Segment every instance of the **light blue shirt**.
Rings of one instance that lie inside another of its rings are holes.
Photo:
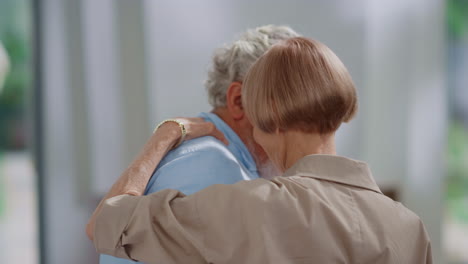
[[[235,132],[223,121],[216,115],[212,113],[201,113],[199,116],[210,122],[214,123],[219,130],[223,133],[229,142],[228,146],[213,137],[203,137],[184,142],[177,148],[169,152],[162,160],[153,174],[146,188],[145,194],[153,193],[165,189],[175,189],[180,191],[187,195],[192,194],[214,184],[232,184],[242,180],[252,180],[259,177],[256,165],[253,158],[245,145]],[[100,264],[125,264],[140,263],[106,255],[100,255]]]

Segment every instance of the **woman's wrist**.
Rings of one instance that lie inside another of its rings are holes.
[[[154,133],[162,126],[168,123],[177,124],[179,127],[181,134],[180,138],[178,142],[175,146],[176,147],[183,143],[187,134],[187,131],[185,126],[182,122],[181,120],[175,119],[166,119],[157,125],[153,132]]]
[[[179,141],[181,136],[181,132],[177,123],[169,122],[168,123],[161,125],[153,134],[140,153],[124,172],[121,177],[120,184],[121,188],[117,187],[117,195],[121,194],[142,195],[153,172],[164,155],[172,149]]]
[[[177,123],[173,122],[167,122],[163,124],[152,134],[154,135],[150,138],[156,143],[166,143],[170,150],[171,149],[176,145],[178,144],[182,136],[182,132],[180,127]]]

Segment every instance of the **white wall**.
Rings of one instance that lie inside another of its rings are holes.
[[[77,140],[75,136],[77,132],[74,125],[76,117],[72,111],[72,87],[70,83],[71,71],[69,62],[70,52],[68,48],[68,39],[64,37],[67,30],[67,24],[63,21],[73,21],[73,17],[66,16],[64,2],[59,0],[44,1],[42,8],[43,20],[43,68],[43,103],[44,127],[43,150],[45,171],[43,176],[45,206],[45,211],[39,212],[45,215],[44,232],[47,243],[45,246],[46,250],[47,263],[93,263],[89,255],[82,252],[91,252],[91,245],[86,240],[83,229],[88,213],[85,206],[79,205],[79,190],[76,185],[77,180],[80,176],[76,156],[81,154],[75,147]]]
[[[141,2],[105,0],[96,2],[91,0],[75,1],[45,0],[41,2],[42,53],[41,70],[43,74],[42,88],[44,100],[41,104],[44,118],[43,148],[44,163],[43,186],[45,223],[43,223],[46,244],[44,252],[47,264],[62,263],[97,263],[97,256],[92,244],[86,237],[84,229],[88,219],[97,202],[135,155],[152,131],[148,118],[149,108],[146,103],[147,91],[144,57],[144,49]]]
[[[444,263],[441,249],[442,195],[442,180],[445,175],[444,159],[446,140],[447,114],[445,78],[445,42],[444,21],[445,1],[404,0],[374,1],[369,0],[367,5],[366,56],[366,107],[364,115],[364,159],[369,162],[377,181],[382,185],[395,185],[399,187],[403,203],[418,214],[424,222],[432,240],[434,263]]]
[[[171,116],[186,115],[194,115],[201,111],[210,111],[203,84],[213,51],[224,44],[232,41],[246,29],[268,24],[287,25],[306,36],[315,38],[330,46],[340,57],[348,67],[360,92],[364,86],[365,10],[365,1],[360,0],[351,2],[338,0],[318,1],[272,1],[268,0],[246,1],[216,1],[212,0],[183,2],[149,0],[144,1],[148,59],[148,70],[151,112],[151,119],[153,123]],[[345,155],[360,157],[359,117],[349,125],[344,126],[339,136],[340,149]]]

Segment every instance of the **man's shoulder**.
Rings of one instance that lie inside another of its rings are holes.
[[[161,164],[162,166],[167,163],[176,161],[181,161],[184,159],[200,159],[207,158],[221,160],[226,160],[237,161],[237,160],[233,153],[220,141],[210,136],[205,136],[207,137],[202,137],[191,140],[185,142],[175,149],[170,151],[164,159]]]
[[[247,180],[257,177],[245,168],[245,167],[229,150],[223,143],[211,137],[204,137],[185,142],[180,146],[169,153],[161,162],[148,183],[146,193],[150,193],[165,189],[176,189],[187,194],[191,194],[214,184],[232,184],[242,180]]]

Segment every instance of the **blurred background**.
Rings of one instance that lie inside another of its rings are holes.
[[[192,116],[209,109],[203,84],[213,50],[230,41],[246,29],[266,24],[285,24],[308,37],[320,40],[332,48],[348,67],[359,90],[360,110],[358,118],[338,131],[338,153],[369,162],[378,183],[382,190],[414,211],[423,219],[432,240],[435,263],[468,264],[468,0],[318,0],[314,1],[244,0],[234,1],[218,0],[178,1],[145,0],[0,0],[0,80],[7,73],[0,96],[0,262],[30,264],[97,263],[97,254],[85,236],[84,227],[96,204],[150,135],[154,124],[164,118],[182,115]]]

